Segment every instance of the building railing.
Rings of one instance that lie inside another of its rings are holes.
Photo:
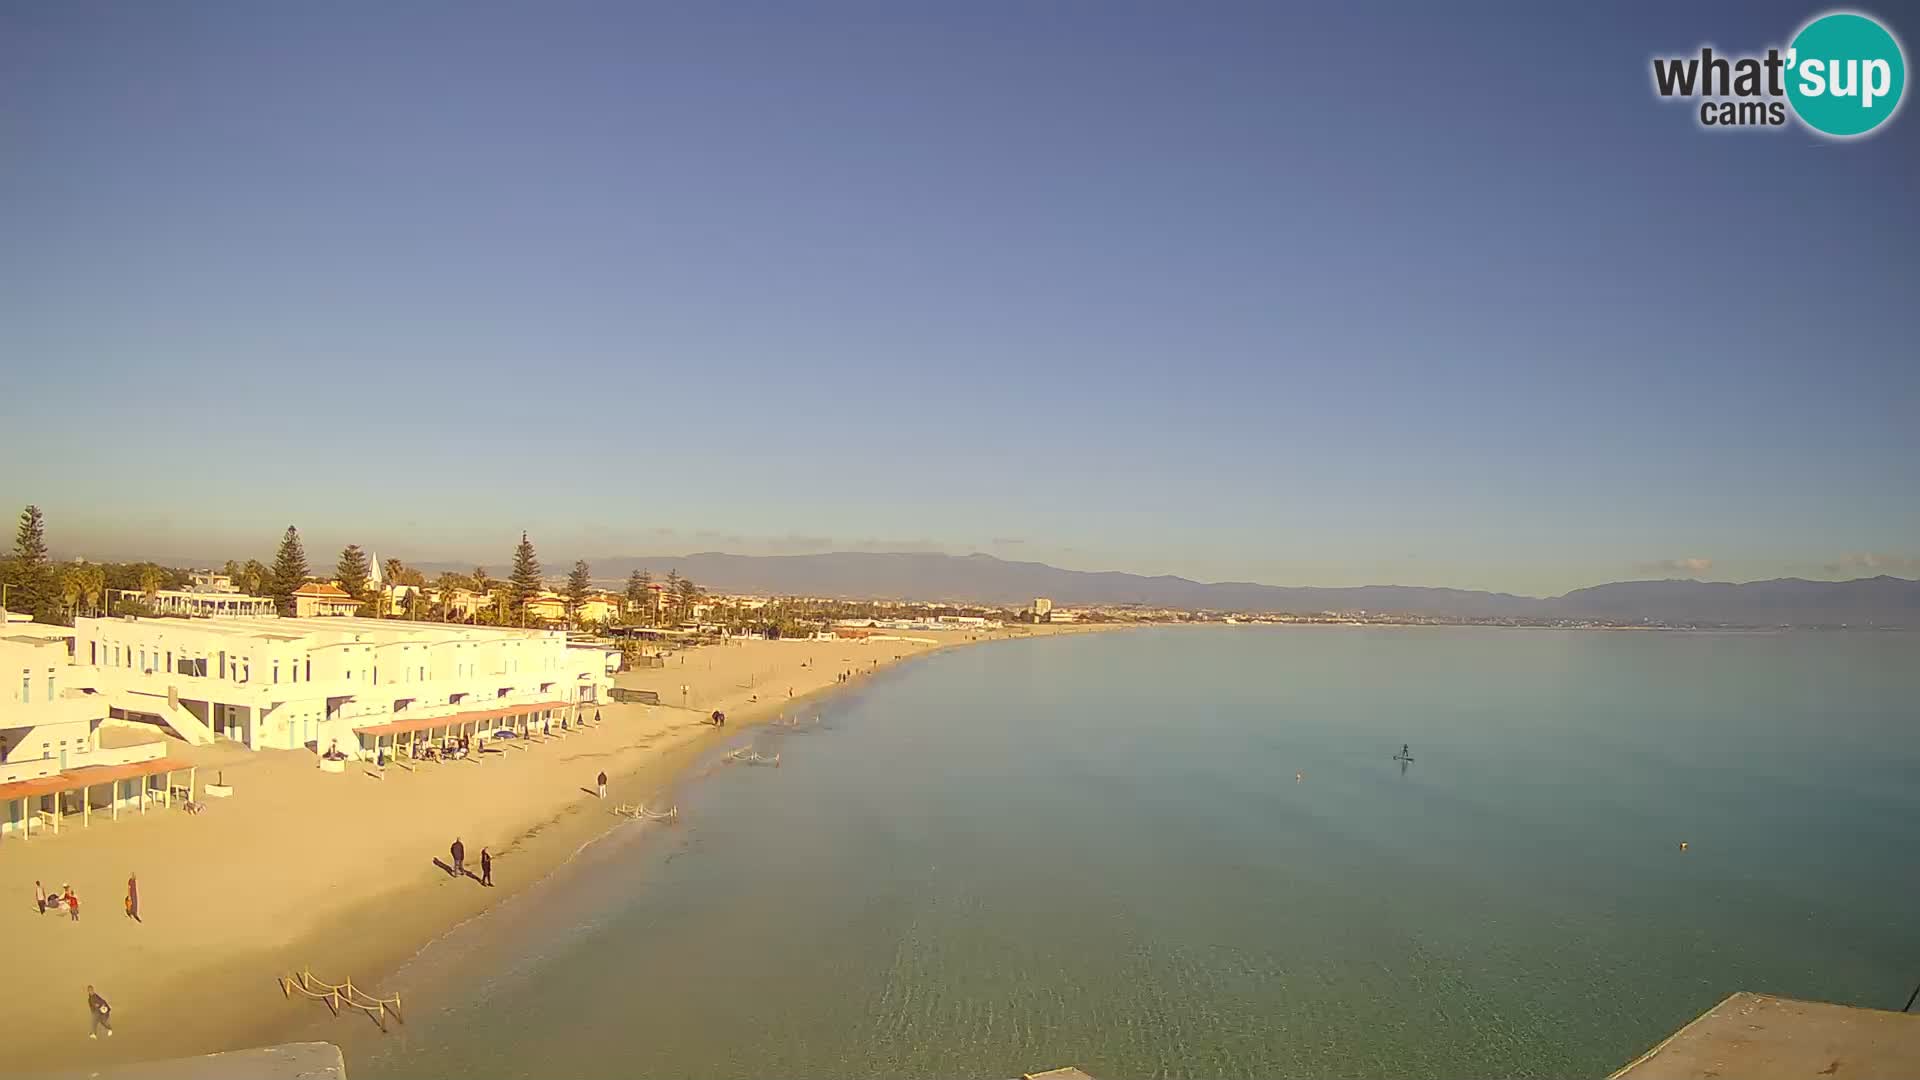
[[[165,756],[166,746],[162,740],[123,747],[103,748],[89,751],[77,760],[70,756],[68,764],[69,768],[118,765],[157,760]]]

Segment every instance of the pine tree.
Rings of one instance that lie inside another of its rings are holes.
[[[56,615],[57,599],[48,562],[44,531],[44,517],[37,505],[29,505],[21,513],[17,530],[15,548],[8,570],[8,582],[13,586],[7,603],[12,610],[28,613],[39,619],[49,619]]]
[[[630,573],[625,590],[626,607],[629,613],[637,613],[643,609],[648,595],[647,581],[642,570],[637,568]]]
[[[663,602],[667,609],[667,613],[670,619],[670,624],[678,621],[677,610],[680,576],[675,568],[670,568],[664,583],[665,587],[662,597]]]
[[[371,594],[369,588],[371,569],[367,554],[357,545],[351,544],[342,550],[336,566],[336,577],[341,588],[350,595],[364,603],[371,603]]]
[[[577,612],[591,590],[592,584],[589,564],[583,560],[578,560],[568,577],[567,590],[570,612]]]
[[[267,584],[269,595],[276,599],[284,613],[291,614],[293,610],[293,593],[308,580],[309,570],[303,546],[296,528],[289,524],[277,551]]]
[[[526,601],[539,593],[541,585],[541,569],[534,548],[524,530],[522,538],[515,550],[510,578],[513,611],[515,615],[524,619]]]
[[[678,593],[683,619],[693,618],[694,608],[698,595],[697,588],[690,578],[681,578],[678,584]]]

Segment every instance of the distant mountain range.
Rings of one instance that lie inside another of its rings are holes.
[[[1048,597],[1061,606],[1112,604],[1230,612],[1282,612],[1361,611],[1455,618],[1582,618],[1674,624],[1899,626],[1920,629],[1920,582],[1886,576],[1837,582],[1785,579],[1740,583],[1675,580],[1617,582],[1544,598],[1465,590],[1386,585],[1339,588],[1283,587],[1247,582],[1203,583],[1179,577],[1067,570],[1040,563],[1007,561],[986,555],[849,552],[778,556],[748,556],[709,552],[681,556],[607,557],[590,560],[597,580],[624,579],[634,568],[647,568],[658,578],[673,568],[706,588],[727,592],[871,599],[943,600],[1023,607],[1035,597]]]

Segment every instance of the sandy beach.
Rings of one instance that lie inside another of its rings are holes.
[[[1038,627],[989,633],[913,632],[922,641],[745,641],[692,649],[670,656],[665,667],[622,673],[618,686],[657,691],[663,705],[602,705],[602,723],[554,741],[502,749],[483,760],[379,772],[355,762],[342,775],[320,771],[312,753],[171,745],[169,751],[199,763],[201,782],[222,778],[235,792],[197,816],[162,809],[0,846],[0,928],[15,985],[0,1072],[11,1074],[209,1052],[264,1043],[312,1017],[284,1000],[275,979],[306,966],[330,982],[348,977],[378,992],[380,978],[448,929],[536,881],[623,820],[610,811],[617,804],[657,800],[704,750],[741,727],[774,718],[809,694],[833,690],[843,671],[866,673],[936,649],[985,639],[1099,629]],[[493,853],[495,889],[441,870],[456,835],[465,845],[467,867],[477,875],[481,847]],[[70,884],[81,901],[81,921],[35,911],[35,879],[52,892]],[[113,1005],[114,1038],[87,1039],[86,985],[95,985]],[[138,874],[141,922],[124,916],[128,874]],[[591,790],[603,769],[613,781],[604,803]],[[729,715],[724,731],[705,722],[715,708]]]

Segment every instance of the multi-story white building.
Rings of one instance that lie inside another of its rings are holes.
[[[331,616],[203,621],[156,619],[79,619],[75,628],[75,660],[95,681],[115,714],[163,724],[191,743],[228,738],[254,749],[333,748],[352,753],[360,746],[359,729],[416,721],[451,724],[464,714],[498,714],[509,708],[546,712],[606,701],[619,655],[600,648],[569,647],[564,632]]]
[[[5,693],[0,698],[0,783],[49,775],[83,759],[93,745],[94,731],[106,715],[105,705],[76,684],[69,654],[72,632],[69,628],[13,621],[0,628],[0,673],[5,679]]]
[[[10,620],[0,626],[0,673],[6,681],[0,697],[0,833],[11,834],[33,826],[57,826],[63,812],[87,818],[95,808],[114,814],[119,806],[141,801],[147,778],[187,765],[164,760],[165,745],[159,736],[103,739],[108,710],[105,700],[71,659],[72,629]]]

